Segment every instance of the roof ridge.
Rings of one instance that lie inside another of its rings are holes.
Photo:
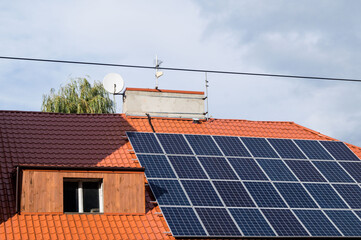
[[[59,113],[51,112],[33,111],[15,110],[0,110],[0,113],[17,113],[22,114],[20,113],[29,114],[37,114],[60,115],[113,115],[117,116],[122,115],[120,116],[125,116],[125,114],[121,113]]]
[[[291,122],[298,127],[303,129],[309,132],[318,136],[326,138],[330,140],[339,141],[339,140],[328,136],[314,130],[303,126],[294,122]]]
[[[127,115],[124,113],[59,113],[49,112],[35,111],[13,110],[0,110],[0,113],[14,113],[35,114],[62,115],[84,115],[82,116],[89,115],[107,115],[122,116],[126,118],[133,119],[147,119],[147,116],[135,116]],[[285,123],[296,124],[292,121],[283,121],[261,120],[251,120],[245,119],[223,118],[209,118],[209,122],[216,121],[228,121],[245,122],[266,123]],[[164,117],[151,117],[154,119],[166,120],[170,120],[175,121],[173,120],[184,121],[193,121],[193,119],[191,118],[186,118]],[[208,122],[207,121],[207,120],[200,119],[200,121]],[[295,124],[299,126],[301,125]],[[314,130],[309,129],[312,131]]]
[[[291,124],[295,122],[291,121],[280,121],[262,120],[255,120],[239,119],[235,119],[229,118],[231,119],[223,118],[209,118],[209,120],[208,121],[204,119],[199,119],[199,121],[203,122],[222,121],[229,121],[246,122],[265,123],[289,123]],[[151,115],[152,119],[169,120],[189,121],[193,121],[193,119],[191,118],[184,118],[166,117],[158,117],[154,116],[153,118]],[[145,116],[137,116],[125,115],[126,118],[133,119],[146,119],[149,117]]]

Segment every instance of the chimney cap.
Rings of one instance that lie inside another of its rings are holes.
[[[135,91],[152,92],[158,92],[173,93],[190,94],[204,95],[204,92],[202,91],[193,91],[177,90],[173,90],[159,89],[141,88],[126,88],[125,91]]]

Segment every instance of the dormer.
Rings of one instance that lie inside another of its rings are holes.
[[[85,214],[93,214],[112,213],[141,214],[145,214],[145,198],[144,175],[144,168],[85,167],[49,167],[19,166],[17,177],[18,192],[17,197],[17,207],[20,213],[61,213],[72,214],[76,213]]]

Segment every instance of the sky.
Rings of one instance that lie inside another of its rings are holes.
[[[192,0],[88,1],[0,1],[0,56],[38,58],[153,66],[156,54],[163,62],[162,67],[189,68],[249,72],[361,79],[361,14],[361,1],[327,0],[310,1],[306,0],[293,1],[285,0]],[[208,74],[209,85],[209,113],[215,118],[273,121],[292,121],[342,141],[361,146],[361,83],[273,78],[217,74]],[[92,81],[101,81],[107,73],[118,73],[124,78],[126,87],[155,88],[154,70],[112,67],[5,60],[0,60],[0,110],[41,111],[42,95],[67,83],[72,78],[87,77]],[[205,91],[204,73],[165,71],[159,82],[160,89]],[[121,112],[121,98],[117,97],[118,112]]]

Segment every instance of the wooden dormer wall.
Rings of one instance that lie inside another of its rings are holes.
[[[102,179],[103,183],[103,191],[104,213],[116,213],[141,214],[145,214],[145,197],[144,172],[123,172],[109,171],[105,172],[93,171],[79,171],[57,170],[23,170],[21,188],[20,213],[34,212],[63,213],[63,178],[88,178]]]

